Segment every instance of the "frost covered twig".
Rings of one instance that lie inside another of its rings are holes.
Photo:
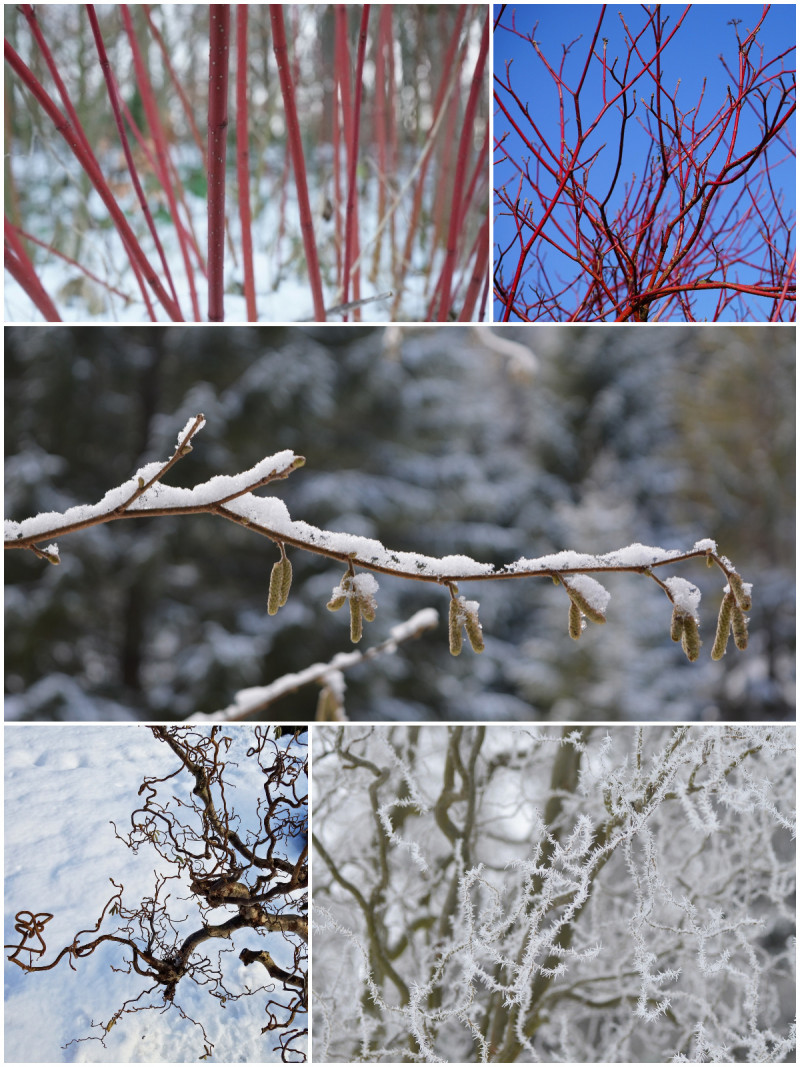
[[[564,587],[569,597],[569,633],[578,639],[587,619],[602,623],[611,594],[590,574],[628,572],[649,576],[660,586],[673,606],[672,638],[681,642],[689,660],[697,659],[700,647],[698,607],[701,591],[689,581],[678,577],[660,578],[654,570],[700,557],[725,575],[724,597],[712,656],[718,660],[724,653],[730,631],[739,649],[747,647],[747,613],[751,606],[751,585],[742,581],[735,568],[711,539],[699,540],[688,550],[668,550],[636,543],[619,550],[598,555],[567,550],[534,558],[522,558],[497,568],[462,555],[438,557],[389,549],[376,539],[326,530],[292,519],[285,504],[276,497],[256,496],[253,491],[287,476],[306,462],[289,449],[263,459],[249,470],[236,475],[218,475],[189,489],[163,485],[163,478],[172,466],[192,450],[191,440],[206,422],[201,413],[186,422],[170,459],[145,465],[130,479],[110,491],[97,504],[72,507],[63,513],[47,512],[19,522],[5,521],[4,548],[25,548],[55,564],[59,562],[58,545],[39,546],[42,542],[99,524],[122,519],[207,513],[217,515],[271,539],[280,549],[280,559],[272,572],[268,610],[272,615],[287,601],[292,569],[285,552],[288,546],[344,562],[348,570],[327,604],[332,611],[349,603],[352,641],[360,641],[364,621],[374,619],[378,586],[374,573],[445,586],[451,593],[451,650],[457,655],[462,646],[454,632],[464,626],[476,653],[483,649],[477,601],[467,601],[458,594],[458,583],[545,576]]]
[[[794,954],[794,738],[792,728],[744,724],[724,727],[652,726],[602,731],[594,727],[551,729],[470,726],[318,727],[315,732],[314,931],[315,1059],[321,1062],[636,1062],[644,1048],[660,1062],[698,1060],[698,1030],[715,1046],[728,1046],[727,1062],[778,1062],[795,1046],[790,999]],[[355,820],[370,832],[353,835]]]

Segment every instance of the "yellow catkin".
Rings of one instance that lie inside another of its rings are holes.
[[[281,606],[281,601],[283,582],[283,576],[282,559],[274,564],[271,571],[268,595],[268,615],[275,615]]]
[[[689,614],[685,614],[684,619],[682,643],[683,650],[691,663],[698,660],[701,643],[698,625],[694,617]]]
[[[748,641],[747,618],[737,602],[733,606],[731,625],[735,643],[737,648],[741,651],[747,649]]]
[[[318,699],[316,711],[316,721],[320,722],[337,721],[341,718],[341,705],[335,693],[326,686],[321,689]]]
[[[592,606],[585,597],[576,589],[570,586],[568,582],[564,582],[565,586],[571,599],[577,606],[582,614],[595,623],[606,623],[605,615]]]
[[[569,611],[569,634],[572,639],[578,640],[582,632],[582,622],[580,609],[574,601],[570,598]]]
[[[685,614],[675,607],[672,614],[670,637],[675,643],[682,640],[684,629]]]
[[[483,652],[485,647],[482,632],[482,628],[479,621],[477,613],[467,611],[464,624],[465,629],[472,648],[474,652],[479,653]]]
[[[361,639],[363,632],[362,611],[360,601],[354,597],[350,597],[350,618],[351,626],[350,630],[351,642],[358,643]]]
[[[370,598],[360,600],[360,604],[363,618],[366,622],[371,622],[375,621],[376,607],[374,600]]]
[[[749,611],[752,606],[752,601],[750,595],[745,592],[741,578],[736,572],[732,572],[728,577],[728,584],[736,600],[737,604],[742,611]]]
[[[345,575],[341,582],[339,587],[344,591],[341,594],[332,596],[331,600],[326,605],[329,610],[334,612],[340,610],[348,600],[347,591],[350,588],[351,580],[349,575]]]
[[[462,623],[461,614],[458,602],[456,598],[451,597],[449,613],[449,645],[450,651],[453,656],[459,656],[462,650]]]
[[[287,602],[292,582],[292,564],[288,557],[284,556],[280,562],[282,568],[281,573],[281,587],[280,606],[284,606]]]
[[[733,593],[729,591],[724,595],[719,612],[715,639],[711,654],[712,660],[721,660],[725,653],[731,628],[732,613],[735,603]]]

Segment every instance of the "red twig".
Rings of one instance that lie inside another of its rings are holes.
[[[249,146],[247,81],[248,61],[247,35],[248,25],[248,4],[241,4],[237,6],[236,87],[236,129],[238,197],[242,242],[242,253],[244,277],[244,288],[248,322],[257,322],[257,314],[254,273],[249,186]]]
[[[4,266],[30,298],[47,322],[60,322],[61,319],[53,302],[39,280],[34,266],[10,221],[5,217],[4,235],[5,245]]]
[[[348,188],[345,227],[345,249],[343,279],[343,302],[347,302],[349,295],[350,272],[354,254],[354,246],[357,240],[355,212],[356,204],[356,185],[361,107],[363,88],[363,68],[365,55],[370,5],[365,3],[362,8],[360,25],[354,88],[354,98],[349,159]]]
[[[452,281],[456,258],[458,239],[461,229],[461,205],[466,179],[470,145],[474,134],[474,124],[478,101],[483,85],[483,74],[489,47],[490,12],[487,11],[481,42],[480,49],[473,76],[459,143],[445,261],[439,291],[439,299],[437,319],[443,321],[447,319],[450,309]]]
[[[156,172],[166,196],[170,215],[174,223],[190,290],[193,316],[196,322],[200,320],[200,310],[194,280],[194,276],[184,229],[181,225],[174,184],[171,178],[167,140],[148,73],[135,31],[128,4],[122,4],[121,11],[123,22],[131,49],[137,83],[147,119],[148,126],[154,142],[156,162]]]
[[[105,280],[99,277],[73,258],[66,255],[51,245],[19,227],[12,224],[6,219],[6,226],[12,225],[15,232],[20,238],[37,245],[53,255],[61,259],[71,267],[83,273],[89,280],[125,301],[126,306],[132,299],[129,294],[112,286]]]
[[[476,303],[481,291],[487,284],[489,265],[489,241],[490,221],[488,215],[482,225],[478,238],[473,271],[467,289],[462,309],[458,320],[464,322],[471,321]]]
[[[793,216],[783,211],[780,193],[773,184],[772,144],[786,147],[789,123],[794,113],[794,71],[784,67],[791,48],[766,61],[757,37],[770,8],[765,7],[753,30],[742,40],[733,21],[739,61],[735,70],[722,63],[731,81],[714,111],[705,83],[688,111],[679,104],[677,89],[666,86],[662,58],[688,16],[689,6],[668,25],[661,7],[646,8],[639,29],[627,24],[629,8],[619,15],[624,34],[622,56],[609,60],[608,38],[599,39],[606,8],[601,11],[576,85],[568,82],[565,63],[576,42],[564,45],[559,63],[549,61],[531,32],[518,30],[513,14],[509,26],[498,16],[497,28],[526,42],[552,84],[558,103],[554,125],[543,126],[544,105],[534,108],[518,93],[509,62],[503,75],[496,73],[496,176],[501,174],[495,194],[499,214],[512,222],[495,256],[495,292],[503,319],[575,321],[595,320],[642,321],[680,315],[689,322],[696,319],[692,298],[710,287],[719,291],[714,318],[728,312],[736,318],[775,317],[779,291],[786,293],[779,306],[794,300]],[[628,141],[637,136],[636,173],[624,181]],[[609,182],[597,161],[608,146],[613,173]],[[755,114],[758,130],[754,138],[741,119],[746,109]],[[601,90],[591,97],[584,91],[592,68]],[[759,317],[750,310],[749,295],[760,299]],[[512,178],[502,180],[510,165]]]
[[[87,152],[80,136],[9,42],[4,41],[5,58],[11,68],[34,97],[53,123],[57,131],[63,138],[96,189],[120,234],[121,239],[172,321],[182,321],[180,310],[165,289],[143,252],[135,235],[132,230],[91,153]]]
[[[314,312],[317,321],[325,322],[325,308],[320,270],[307,184],[305,162],[290,65],[282,5],[270,4],[270,13],[274,51],[278,70],[285,112],[289,145],[295,176],[301,227],[313,300]]]
[[[25,18],[53,80],[66,113],[87,155],[100,172],[100,166],[89,142],[65,84],[61,76],[51,50],[41,30],[33,5],[21,5],[20,9]],[[141,270],[137,268],[136,262],[123,239],[123,243],[152,322],[155,321],[155,314],[146,287]]]
[[[210,5],[209,54],[208,149],[208,315],[210,322],[224,322],[224,269],[226,154],[228,115],[228,92],[230,5]]]
[[[453,70],[460,70],[465,52],[463,45],[457,57],[462,28],[467,9],[465,5],[459,5],[458,12],[442,67],[441,74],[432,110],[431,129],[435,128],[442,108],[447,106],[448,101],[447,92]],[[412,251],[419,221],[427,173],[433,153],[427,153],[423,159],[416,182],[414,198],[400,265],[403,278],[411,266]],[[393,317],[397,315],[401,297],[399,284],[392,311]]]
[[[161,52],[163,61],[173,87],[178,95],[194,141],[202,155],[203,165],[204,170],[207,169],[207,147],[201,135],[194,116],[193,110],[185,92],[174,70],[167,47],[161,34],[152,18],[149,4],[143,4],[142,7],[151,33]]]
[[[172,298],[179,307],[179,301],[167,260],[139,178],[122,117],[116,85],[111,70],[99,24],[93,4],[87,4],[86,9],[95,42],[115,121],[123,149],[128,169],[134,188],[156,248]]]

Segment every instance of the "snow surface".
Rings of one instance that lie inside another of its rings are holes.
[[[125,830],[144,774],[168,774],[176,768],[177,758],[142,725],[51,725],[6,725],[5,738],[5,944],[19,944],[13,917],[19,910],[54,913],[43,932],[50,960],[82,929],[92,928],[113,890],[109,876],[125,885],[124,901],[129,905],[154,891],[154,869],[165,866],[156,853],[141,849],[137,858],[115,836],[110,820]],[[107,1039],[107,1049],[97,1041],[85,1041],[63,1048],[71,1039],[86,1036],[92,1021],[106,1023],[122,1002],[150,984],[136,976],[116,973],[110,967],[121,959],[118,951],[105,947],[77,963],[73,972],[65,959],[51,971],[28,975],[15,965],[5,962],[5,1062],[196,1062],[203,1050],[200,1031],[173,1011],[150,1011],[120,1018]],[[269,1035],[263,1035],[265,995],[257,994],[223,1006],[185,977],[178,987],[176,1002],[202,1022],[215,1046],[213,1062],[281,1062]],[[229,764],[226,774],[235,785],[228,797],[254,796],[263,778],[252,760],[244,758],[253,730],[250,726],[228,727],[233,742],[229,758],[238,760],[238,769]],[[241,931],[224,965],[232,986],[256,985],[256,976],[238,961],[238,952],[246,945],[267,949],[285,967],[289,962],[281,935],[259,938],[255,946],[253,931]],[[174,889],[169,900],[176,913],[182,902]]]
[[[118,231],[107,226],[108,212],[93,188],[83,203],[91,222],[82,235],[81,266],[98,276],[100,285],[60,258],[38,248],[34,256],[37,276],[55,304],[62,322],[150,323],[150,318]],[[285,217],[289,227],[280,241],[275,236],[283,231],[281,199],[268,182],[262,181],[259,194],[264,210],[252,221],[253,256],[258,322],[293,323],[316,321],[304,256],[295,256],[293,250],[300,242],[299,212],[294,181],[285,188]],[[365,276],[379,225],[376,181],[359,198],[359,225],[362,259],[362,299],[375,298],[362,306],[358,314],[362,322],[386,323],[391,320],[394,297],[384,298],[385,292],[394,292],[390,241],[382,241],[379,274],[374,281]],[[403,282],[398,319],[409,322],[426,321],[430,280],[439,277],[446,251],[438,247],[431,257],[428,231],[423,228],[411,251],[411,261]],[[169,221],[158,228],[185,320],[194,322],[188,277],[173,224]],[[335,261],[332,224],[316,222],[315,233],[323,276],[324,302],[333,323],[343,321],[343,313],[333,313],[342,296],[328,280]],[[242,267],[228,258],[225,267],[224,315],[227,323],[248,323]],[[18,283],[7,274],[3,291],[5,323],[41,323],[44,317]],[[186,190],[185,197],[200,248],[207,248],[207,201]],[[26,225],[35,236],[49,244],[53,239],[53,202],[31,214]],[[19,172],[17,180],[50,188],[50,180],[40,181],[44,168],[52,168],[52,159],[33,152],[24,159],[26,169],[37,163],[38,176]],[[226,247],[241,247],[240,218],[229,188]],[[163,284],[165,279],[150,237],[141,226],[138,236],[146,256]],[[322,173],[308,173],[312,203],[324,204],[326,194]],[[201,322],[208,313],[207,283],[198,270],[195,277]],[[456,272],[455,284],[461,301],[473,260]],[[148,288],[157,322],[169,322],[167,313]],[[197,165],[196,157],[177,148],[175,154],[180,165]],[[67,153],[57,165],[75,176],[75,162]],[[141,210],[130,196],[121,204],[137,217]],[[410,196],[394,216],[401,222],[407,218]],[[72,210],[83,197],[76,193],[70,200]],[[406,163],[395,177],[400,181],[409,169]],[[125,298],[104,287],[109,284],[125,294]],[[282,158],[276,157],[277,173],[282,169]]]

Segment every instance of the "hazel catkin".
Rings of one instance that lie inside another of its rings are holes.
[[[683,627],[682,646],[685,653],[690,662],[698,660],[701,643],[698,624],[693,615],[685,613]]]
[[[574,600],[570,599],[569,608],[569,635],[573,640],[578,640],[581,635],[583,626],[580,610]]]
[[[459,602],[456,597],[451,597],[449,611],[449,646],[450,652],[453,656],[457,656],[461,653],[463,644],[462,627],[462,620]]]
[[[742,611],[749,611],[752,606],[752,600],[750,594],[745,590],[744,585],[739,574],[735,572],[731,572],[728,576],[728,581],[729,587],[735,598],[737,604]]]
[[[720,608],[714,644],[712,648],[711,656],[712,660],[720,660],[725,654],[731,627],[732,614],[735,603],[733,592],[729,591],[724,595]]]
[[[747,649],[748,641],[747,618],[738,603],[734,603],[732,613],[731,627],[736,647],[741,651]]]

